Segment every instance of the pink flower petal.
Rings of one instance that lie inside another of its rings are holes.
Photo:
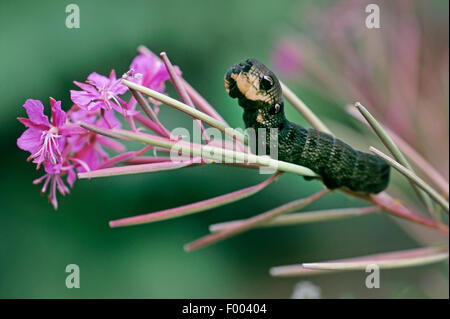
[[[29,119],[27,118],[18,118],[19,122],[20,122],[26,126],[27,127],[37,129],[42,131],[50,129],[49,128],[49,127],[45,125],[40,124],[36,124]]]
[[[87,80],[94,85],[97,89],[101,89],[105,88],[109,85],[110,81],[108,78],[95,72],[93,72],[88,76]]]
[[[114,128],[120,128],[121,126],[121,124],[119,120],[117,119],[113,110],[109,110],[104,112],[104,116],[109,124]],[[108,124],[106,123],[105,122],[103,118],[101,118],[97,121],[97,125],[101,127],[108,128],[109,128]]]
[[[109,77],[110,82],[114,82],[117,78],[116,79],[116,75],[114,68],[113,70],[111,70]]]
[[[106,109],[108,108],[104,102],[105,101],[100,100],[99,101],[91,102],[91,103],[87,105],[87,110],[90,111],[95,111],[101,108]]]
[[[52,125],[57,127],[59,128],[63,126],[65,124],[66,120],[66,114],[61,108],[61,101],[56,101],[52,98],[50,98],[50,102],[52,110]]]
[[[59,133],[60,133],[65,136],[69,135],[73,135],[84,134],[88,132],[87,130],[83,128],[78,125],[70,123],[68,123],[59,129]]]
[[[96,94],[97,92],[97,90],[91,85],[74,81],[74,84],[81,88],[82,90],[87,92]]]
[[[77,153],[76,158],[81,160],[92,170],[96,169],[100,163],[99,156],[96,151],[95,144],[87,144],[82,150]],[[86,170],[82,165],[77,167],[77,171],[80,172],[85,172]]]
[[[44,168],[47,173],[50,174],[59,174],[61,170],[62,164],[58,163],[59,164],[53,164],[50,162],[45,162],[44,164]]]
[[[130,69],[132,69],[137,73],[145,74],[149,72],[149,70],[153,70],[157,65],[158,67],[158,58],[153,54],[140,54],[134,58],[130,66]]]
[[[89,112],[86,109],[82,108],[78,110],[70,113],[70,120],[74,123],[81,121],[93,124],[98,114]]]
[[[27,151],[28,151],[33,154],[38,151],[41,145],[41,135],[42,131],[34,128],[29,128],[18,138],[17,142],[17,146],[21,149]]]
[[[73,185],[76,179],[76,174],[74,170],[73,169],[69,169],[67,173],[67,183],[71,186],[69,187],[73,187]]]
[[[84,91],[82,91],[70,90],[71,96],[71,100],[76,104],[80,106],[87,106],[90,102],[98,97],[98,94],[96,93],[91,93]]]
[[[104,146],[114,151],[119,153],[125,151],[125,146],[119,142],[109,138],[102,136],[97,136],[98,142]]]
[[[110,89],[110,91],[116,95],[121,95],[127,92],[128,89],[129,88],[123,85],[119,82],[115,83]]]
[[[41,101],[37,100],[29,99],[27,99],[24,105],[23,105],[27,112],[28,118],[35,124],[39,125],[43,125],[49,127],[50,125],[48,118],[44,113],[44,107]]]

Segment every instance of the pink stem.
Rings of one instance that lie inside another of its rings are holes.
[[[202,201],[174,208],[152,213],[111,221],[109,222],[110,227],[117,227],[134,225],[153,222],[183,216],[185,215],[203,211],[227,204],[252,195],[266,187],[280,175],[275,173],[273,176],[261,183],[251,187],[246,188],[230,193]]]
[[[145,164],[163,162],[170,162],[172,158],[168,157],[161,157],[145,156],[141,156],[139,157],[131,158],[127,160],[126,159],[126,163],[133,164]]]
[[[147,151],[152,148],[152,145],[151,145],[144,147],[142,150],[138,151],[127,152],[116,156],[111,158],[103,163],[96,169],[100,169],[112,166],[119,163],[128,161],[139,156],[143,154]]]
[[[162,52],[160,55],[162,59],[165,64],[170,76],[171,81],[175,88],[182,101],[193,108],[195,108],[194,104],[191,99],[187,93],[185,88],[180,78],[176,72],[166,53]],[[195,121],[199,127],[206,142],[209,142],[209,139],[202,124],[200,120],[196,119]]]
[[[144,125],[151,130],[161,136],[168,137],[170,138],[170,133],[163,127],[157,123],[153,122],[147,118],[143,116],[139,115],[136,115],[134,116],[137,121]]]
[[[244,221],[240,224],[234,227],[230,227],[221,231],[207,235],[188,244],[184,247],[186,251],[191,251],[217,242],[251,229],[256,226],[280,215],[288,213],[304,207],[318,199],[330,191],[326,189],[306,198],[297,200],[283,205],[261,214],[252,217]]]
[[[364,198],[374,204],[380,207],[389,213],[398,217],[409,220],[416,223],[435,229],[448,235],[449,234],[449,230],[447,226],[443,224],[436,222],[432,220],[421,217],[419,215],[415,214],[410,211],[405,207],[396,201],[385,192],[375,195],[371,195]]]
[[[149,127],[151,126],[155,127],[162,136],[165,136],[170,137],[170,132],[161,124],[152,108],[150,106],[147,101],[142,95],[141,93],[134,90],[130,89],[130,91],[133,96],[144,112],[148,117],[150,120],[149,122],[147,118],[146,124],[143,123],[137,118],[135,118],[143,124]],[[143,117],[136,115],[136,117],[139,116],[139,118],[143,119]],[[151,122],[155,123],[155,125],[149,124]]]

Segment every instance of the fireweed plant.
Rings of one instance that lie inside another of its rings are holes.
[[[73,82],[79,89],[69,91],[73,104],[67,112],[62,111],[60,102],[50,98],[50,121],[44,113],[44,103],[29,98],[24,105],[28,118],[18,118],[27,128],[17,141],[18,147],[30,153],[28,159],[44,170],[43,176],[35,180],[33,184],[42,184],[41,193],[47,193],[52,206],[57,209],[57,194],[67,195],[77,179],[93,178],[181,169],[189,166],[217,164],[244,167],[271,174],[266,180],[256,185],[202,201],[147,214],[110,221],[109,225],[113,228],[154,222],[204,211],[246,198],[266,188],[282,174],[293,174],[310,177],[317,176],[310,169],[263,155],[256,155],[250,151],[247,134],[241,130],[231,128],[215,109],[181,77],[181,71],[173,66],[164,52],[158,57],[145,47],[139,47],[139,53],[132,62],[129,71],[119,79],[113,70],[108,76],[91,73],[84,82]],[[374,195],[355,193],[345,189],[339,190],[369,203],[368,207],[339,209],[294,213],[331,192],[327,188],[306,198],[301,198],[247,219],[211,225],[209,234],[186,245],[185,250],[190,251],[204,247],[254,228],[280,226],[354,217],[382,211],[428,228],[448,236],[448,227],[441,219],[435,218],[436,210],[448,212],[448,193],[443,196],[413,172],[397,146],[382,127],[361,104],[356,103],[355,107],[366,119],[394,158],[390,157],[375,149],[371,150],[408,178],[421,195],[433,203],[432,216],[425,217],[412,211],[386,193]],[[375,263],[381,268],[405,267],[432,263],[448,259],[448,243],[435,246],[321,263],[307,263],[271,268],[272,276],[286,276],[329,272],[335,270],[365,269],[366,265]],[[158,119],[159,104],[164,104],[184,113],[193,118],[199,135],[192,141],[184,137],[186,130],[181,128],[170,131]],[[293,92],[283,84],[283,95],[305,118],[316,129],[331,133],[327,127]],[[165,95],[165,83],[170,80],[181,100]],[[133,141],[142,146],[136,151],[127,151],[124,141]],[[132,95],[127,101],[124,96],[128,91]]]

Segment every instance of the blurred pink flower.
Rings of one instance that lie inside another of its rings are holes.
[[[51,124],[44,112],[44,107],[41,101],[29,99],[25,102],[24,107],[27,112],[28,118],[18,118],[18,120],[29,128],[18,138],[17,143],[18,147],[31,153],[29,160],[33,159],[33,162],[38,164],[38,168],[43,163],[56,166],[62,164],[62,158],[61,153],[65,144],[65,137],[85,131],[77,125],[66,123],[66,114],[61,108],[61,102],[50,98],[51,112]]]
[[[283,36],[275,46],[273,57],[275,69],[280,72],[280,76],[291,76],[290,68],[295,66],[290,64],[287,51],[294,55],[301,51],[301,71],[296,79],[302,84],[315,89],[330,101],[345,106],[359,101],[364,105],[385,125],[405,140],[416,149],[442,173],[448,178],[449,139],[448,107],[449,70],[448,65],[448,10],[440,11],[422,1],[386,1],[379,4],[382,16],[380,29],[369,29],[364,25],[367,14],[364,8],[373,1],[367,0],[346,0],[332,3],[328,7],[302,6],[299,11],[308,12],[304,19],[299,19],[294,22],[296,28],[304,31],[284,30]]]
[[[281,40],[277,43],[272,56],[272,63],[276,69],[286,77],[292,77],[298,75],[301,69],[302,60],[302,56],[300,48],[294,43],[287,38]]]

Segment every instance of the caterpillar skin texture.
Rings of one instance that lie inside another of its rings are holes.
[[[244,62],[232,66],[225,75],[225,87],[228,94],[233,98],[237,98],[239,104],[244,110],[243,118],[247,128],[267,128],[278,128],[278,159],[307,167],[320,175],[325,185],[330,189],[346,187],[355,192],[372,193],[379,193],[388,186],[390,175],[390,166],[383,160],[373,155],[355,150],[349,145],[329,134],[313,129],[308,129],[287,120],[285,116],[281,85],[275,75],[265,65],[254,59],[249,59]],[[270,153],[270,134],[266,133],[266,142],[267,147],[266,154]]]

